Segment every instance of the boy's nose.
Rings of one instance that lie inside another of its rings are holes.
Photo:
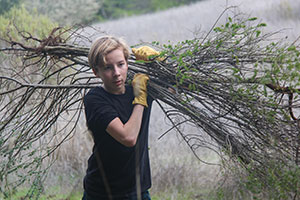
[[[118,67],[114,67],[114,75],[116,76],[120,75],[120,71]]]

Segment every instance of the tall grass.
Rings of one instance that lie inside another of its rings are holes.
[[[192,38],[197,34],[204,34],[208,32],[222,11],[227,7],[231,5],[239,6],[230,11],[236,13],[242,12],[259,18],[268,25],[267,30],[272,31],[283,30],[281,36],[291,41],[297,38],[300,32],[300,18],[297,12],[300,7],[300,2],[291,0],[274,0],[270,1],[252,0],[207,0],[191,5],[172,9],[158,13],[121,19],[93,25],[109,34],[111,34],[124,37],[130,45],[135,45],[141,42],[147,42],[158,41],[163,43],[180,41]],[[202,159],[216,165],[208,165],[196,159],[192,152],[175,131],[171,131],[159,140],[158,139],[161,134],[168,130],[171,126],[155,102],[154,105],[150,125],[150,152],[153,182],[151,193],[164,199],[176,199],[183,198],[184,192],[188,195],[187,199],[201,199],[204,195],[208,195],[218,184],[222,180],[219,176],[219,165],[220,161],[217,155],[207,149],[202,148],[197,151],[197,155]],[[72,138],[64,144],[61,147],[53,156],[57,161],[53,166],[49,172],[48,178],[46,182],[46,186],[51,187],[55,185],[60,185],[66,193],[74,191],[78,191],[82,190],[82,179],[85,173],[87,160],[91,152],[93,143],[86,129],[83,116],[81,122]],[[184,131],[191,133],[198,130],[191,126],[183,126]],[[89,33],[92,34],[91,28]]]

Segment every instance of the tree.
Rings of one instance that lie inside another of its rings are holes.
[[[33,11],[36,9],[38,13],[42,13],[54,21],[58,22],[59,24],[64,26],[68,25],[81,24],[88,23],[95,19],[96,14],[103,4],[103,0],[64,0],[58,1],[44,0],[46,1],[38,0],[25,0],[24,2],[28,10]]]
[[[19,4],[20,0],[1,0],[0,3],[0,15],[1,15],[10,10],[13,6],[17,6]]]

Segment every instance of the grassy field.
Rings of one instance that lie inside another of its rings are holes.
[[[250,0],[236,1],[214,0],[207,0],[196,4],[168,10],[163,12],[135,17],[132,17],[93,25],[97,28],[111,34],[124,37],[128,41],[130,45],[134,45],[143,42],[159,41],[163,43],[180,41],[194,37],[197,34],[204,34],[208,32],[224,8],[230,5],[238,5],[239,7],[225,14],[224,17],[241,11],[252,16],[256,16],[268,24],[268,30],[272,31],[281,29],[285,29],[282,35],[288,35],[288,40],[293,40],[298,36],[300,27],[300,19],[296,12],[300,7],[300,3],[290,0],[274,0],[270,1]],[[150,152],[153,182],[153,186],[151,190],[153,200],[174,200],[217,199],[218,194],[214,193],[216,188],[222,178],[220,172],[220,161],[218,157],[215,153],[204,148],[199,148],[196,153],[202,159],[207,162],[212,163],[212,165],[205,164],[197,159],[180,136],[175,131],[171,131],[158,141],[159,136],[170,128],[170,124],[155,102],[150,123]],[[49,172],[45,187],[46,195],[42,196],[41,199],[80,199],[82,195],[82,179],[85,173],[87,160],[90,154],[92,147],[92,141],[87,132],[83,117],[73,137],[68,141],[54,154],[52,158],[57,160]],[[186,125],[181,127],[186,133],[192,133],[203,134],[196,127]],[[16,199],[25,194],[18,193]],[[62,195],[56,195],[57,192]]]
[[[209,192],[204,190],[200,192],[202,193],[197,194],[196,195],[194,191],[184,191],[180,193],[178,191],[171,194],[168,192],[163,192],[152,195],[151,191],[150,190],[151,198],[153,200],[163,200],[161,199],[168,200],[176,199],[185,200],[186,200],[207,199],[205,200],[213,199],[209,196]],[[77,191],[67,194],[60,190],[56,188],[54,189],[49,189],[47,193],[45,194],[41,194],[39,197],[40,200],[81,200],[82,198],[82,193],[81,191]],[[25,189],[20,191],[16,194],[11,197],[11,199],[16,200],[24,199],[26,196],[28,191]]]

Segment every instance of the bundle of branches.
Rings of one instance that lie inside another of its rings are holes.
[[[194,152],[200,147],[214,148],[215,144],[228,155],[238,159],[241,164],[251,164],[263,174],[268,160],[283,162],[287,166],[292,163],[299,165],[299,150],[300,140],[298,119],[293,112],[298,106],[299,81],[300,77],[298,71],[300,67],[299,48],[296,42],[290,43],[274,39],[275,33],[264,33],[262,29],[267,25],[253,18],[236,16],[227,18],[224,25],[219,26],[215,24],[208,33],[176,44],[160,44],[156,42],[148,44],[160,50],[163,61],[139,62],[132,55],[129,61],[129,78],[135,73],[147,73],[150,77],[149,92],[157,101],[178,132]],[[39,164],[74,133],[82,117],[82,99],[87,90],[100,84],[99,80],[95,79],[87,63],[87,55],[91,41],[77,30],[57,28],[45,39],[39,39],[29,33],[18,32],[23,40],[16,40],[10,35],[1,38],[6,47],[1,49],[2,63],[0,81],[1,120],[0,125],[0,176],[3,192],[9,188],[12,183],[7,175],[15,173],[20,180],[14,183],[14,187],[24,182],[29,172],[33,174],[43,170]],[[192,123],[198,127],[199,132],[195,133],[182,132],[179,126],[185,123]],[[204,134],[209,135],[213,142],[205,139]]]

